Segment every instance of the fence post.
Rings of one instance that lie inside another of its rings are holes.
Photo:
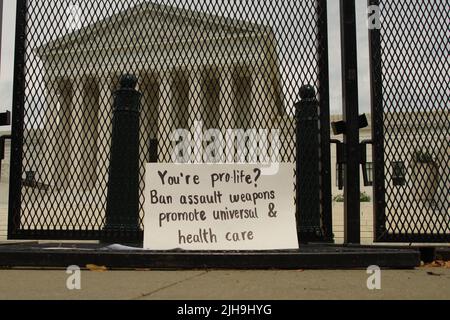
[[[324,240],[323,230],[321,226],[320,187],[320,146],[319,109],[319,105],[314,87],[305,84],[300,91],[300,102],[295,104],[296,118],[297,125],[296,130],[296,184],[297,214],[299,221],[299,238],[300,242],[320,241]]]
[[[115,93],[113,115],[113,126],[110,161],[107,199],[106,222],[105,230],[106,232],[106,240],[112,240],[119,239],[127,235],[138,233],[140,229],[139,220],[139,135],[140,103],[141,93],[136,90],[137,78],[132,75],[123,75],[120,80],[120,88]]]
[[[344,137],[345,151],[347,156],[345,169],[344,190],[344,194],[345,202],[344,206],[345,244],[360,244],[360,138],[359,131],[360,129],[358,97],[358,68],[356,16],[355,5],[355,0],[341,0],[340,4],[341,14],[341,24],[342,72],[343,94],[344,119],[345,125]]]

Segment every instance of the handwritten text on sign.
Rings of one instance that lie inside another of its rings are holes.
[[[193,250],[263,250],[298,249],[294,202],[293,164],[281,164],[278,174],[272,175],[262,175],[260,165],[236,165],[188,164],[184,165],[170,164],[148,164],[146,172],[144,235],[144,248],[152,250],[170,250],[174,249]]]

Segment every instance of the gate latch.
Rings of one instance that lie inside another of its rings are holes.
[[[339,190],[343,190],[344,186],[345,166],[347,162],[347,155],[345,145],[345,143],[339,140],[334,139],[330,142],[336,145],[336,162],[337,174],[336,178],[338,183]],[[364,183],[364,186],[373,186],[372,169],[371,164],[367,160],[367,145],[372,144],[372,140],[365,140],[360,143],[360,163],[362,167]],[[332,127],[334,135],[341,135],[346,133],[346,121],[340,121],[338,122],[333,122]],[[365,113],[359,117],[359,128],[362,129],[368,127],[368,121]]]
[[[345,134],[347,130],[347,126],[345,121],[340,121],[336,122],[332,122],[332,127],[334,135],[338,136],[339,135]],[[365,128],[369,126],[367,116],[364,114],[358,117],[360,118],[358,119],[359,123],[359,129],[361,129]]]

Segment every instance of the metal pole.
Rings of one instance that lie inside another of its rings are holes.
[[[115,93],[112,140],[108,187],[106,221],[105,232],[106,230],[106,237],[105,241],[131,237],[140,232],[139,219],[139,131],[140,103],[141,93],[136,90],[137,78],[132,75],[123,75],[120,80],[120,89]]]
[[[384,136],[383,91],[381,44],[381,33],[379,29],[373,29],[369,31],[370,66],[371,72],[371,86],[372,130],[373,148],[374,170],[373,191],[374,189],[374,239],[377,240],[381,238],[385,235],[386,231],[385,200],[385,173]],[[368,0],[368,5],[373,5],[380,6],[380,0]]]
[[[346,128],[344,136],[344,140],[347,157],[344,184],[345,210],[344,208],[345,243],[352,244],[360,244],[360,170],[359,119],[358,93],[357,40],[355,0],[341,0],[340,4],[341,14],[341,33],[342,63],[343,71],[342,75],[343,91],[344,120],[346,124]]]
[[[299,221],[299,242],[323,241],[324,237],[321,225],[320,194],[320,145],[319,112],[318,103],[315,90],[312,86],[307,85],[302,87],[300,93],[301,101],[295,105],[297,126],[296,133],[296,154],[297,158],[296,165],[296,183],[297,213]]]
[[[330,111],[329,88],[329,60],[328,37],[328,19],[327,0],[321,0],[317,2],[317,7],[319,15],[319,30],[318,34],[319,40],[319,90],[318,94],[319,100],[320,126],[320,156],[321,178],[320,182],[321,196],[322,227],[323,229],[325,242],[334,242],[332,226],[332,203],[331,170],[330,125]]]
[[[8,239],[12,240],[17,238],[17,231],[20,229],[21,221],[22,175],[23,171],[23,151],[24,133],[25,127],[24,123],[25,115],[25,94],[26,82],[25,75],[26,35],[28,0],[17,0],[16,13],[14,75],[12,117],[12,130],[11,155],[10,172],[9,203],[8,230]]]

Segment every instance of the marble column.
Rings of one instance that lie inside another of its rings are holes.
[[[234,89],[233,74],[234,71],[232,67],[225,67],[221,69],[220,78],[220,127],[225,139],[225,156],[224,161],[227,163],[235,163],[235,143],[234,130],[236,126],[235,118],[236,110],[235,99],[234,95],[235,91]]]
[[[43,180],[52,186],[56,186],[57,182],[56,171],[57,163],[56,159],[58,155],[57,148],[57,142],[60,137],[58,134],[58,127],[61,120],[59,113],[60,110],[59,95],[60,94],[58,80],[54,79],[45,81],[46,108],[43,121],[44,123],[44,127],[45,147],[48,151],[44,155],[43,161],[48,164],[49,171]]]
[[[170,72],[164,72],[159,75],[160,79],[159,107],[158,125],[158,144],[159,154],[158,156],[159,162],[171,162],[171,144],[169,141],[169,136],[171,132],[172,124],[172,118],[171,116],[173,112],[172,99],[171,76]]]
[[[139,85],[142,96],[141,101],[140,134],[142,143],[141,146],[143,149],[141,161],[150,162],[150,155],[155,150],[150,150],[150,141],[158,138],[159,102],[160,88],[158,76],[153,73],[148,73],[142,72],[139,78],[140,80]]]
[[[85,191],[91,190],[95,186],[97,179],[97,173],[98,163],[97,159],[98,143],[99,112],[100,108],[100,90],[98,80],[96,77],[89,77],[85,83],[84,90],[82,116],[82,142],[81,146],[82,160],[82,186]]]
[[[70,80],[61,79],[58,84],[58,113],[56,129],[53,133],[55,136],[55,156],[54,160],[55,172],[55,186],[59,189],[63,189],[68,187],[71,180],[70,173],[71,164],[72,125],[73,121],[72,116],[72,108],[73,86]]]
[[[252,81],[250,73],[247,66],[236,66],[233,75],[233,86],[235,95],[236,95],[234,100],[235,104],[235,112],[234,117],[235,121],[235,125],[237,129],[243,129],[247,130],[254,127],[253,122],[255,118],[260,116],[259,112],[255,113],[253,108],[252,110]]]
[[[271,75],[263,72],[265,70],[270,70],[262,67],[256,67],[251,74],[252,94],[252,125],[254,128],[263,129],[269,128],[273,122],[274,117],[276,116],[275,109],[275,94],[270,79]]]
[[[201,82],[203,94],[202,95],[202,116],[205,130],[210,129],[216,129],[220,128],[221,122],[221,115],[220,111],[221,101],[221,74],[219,70],[215,67],[211,68],[204,69],[202,80]]]
[[[203,125],[199,125],[202,120],[202,97],[201,74],[202,70],[191,70],[189,81],[189,88],[190,86],[189,95],[189,127],[194,141],[193,152],[193,163],[203,163],[202,154],[202,150],[203,146],[201,142],[203,133]]]
[[[113,88],[112,77],[102,77],[99,81],[99,100],[98,123],[98,137],[97,160],[97,184],[101,186],[106,186],[108,179],[108,171],[110,151],[111,146],[112,126],[113,93]]]
[[[233,84],[233,74],[231,68],[222,68],[220,76],[220,126],[222,129],[222,131],[229,129],[233,129],[235,125],[234,120],[235,109],[233,91],[234,93]]]
[[[83,123],[82,123],[84,107],[83,108],[84,100],[84,86],[85,78],[76,78],[72,80],[72,89],[71,132],[70,168],[71,182],[74,188],[81,188],[82,179],[81,179],[83,160],[82,156],[83,148]]]

